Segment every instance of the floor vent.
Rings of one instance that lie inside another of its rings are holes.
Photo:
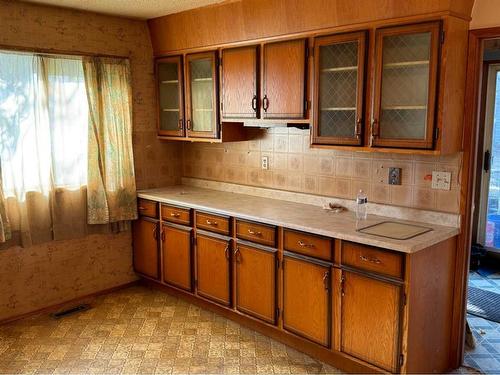
[[[86,304],[82,304],[82,305],[75,306],[68,309],[64,310],[51,314],[52,318],[57,319],[59,319],[76,313],[88,310],[91,308],[90,305]]]

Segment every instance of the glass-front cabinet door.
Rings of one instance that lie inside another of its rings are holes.
[[[217,138],[218,129],[217,118],[217,93],[216,56],[216,52],[201,53],[186,55],[186,106],[187,115],[186,126],[188,137],[196,137]]]
[[[175,56],[156,60],[156,67],[159,116],[158,117],[158,134],[161,136],[184,136],[184,116],[183,93],[182,70],[182,58],[179,56]]]
[[[434,22],[405,26],[386,28],[376,30],[375,61],[374,97],[372,115],[372,146],[431,149],[433,147],[436,93],[440,31],[440,22]]]
[[[357,32],[323,37],[315,39],[315,85],[314,100],[315,104],[313,134],[312,144],[351,145],[361,145],[363,141],[362,132],[363,118],[364,74],[366,36],[365,32]]]

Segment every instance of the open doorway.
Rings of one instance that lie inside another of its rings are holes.
[[[467,319],[471,332],[469,342],[474,341],[474,347],[466,346],[464,360],[465,364],[488,372],[500,372],[500,183],[500,38],[484,39],[482,51],[482,63],[481,92],[478,117],[478,123],[475,185],[473,201],[474,207],[472,219],[472,239],[467,306]]]

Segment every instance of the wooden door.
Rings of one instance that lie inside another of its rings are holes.
[[[305,258],[286,252],[283,261],[283,325],[285,329],[311,340],[324,346],[328,347],[330,344],[331,304],[330,289],[330,264],[311,259],[307,260]]]
[[[323,37],[315,39],[314,55],[315,65],[314,74],[315,78],[314,97],[314,105],[313,144],[349,145],[361,145],[363,141],[363,111],[366,32],[357,32]]]
[[[367,277],[354,272],[342,271],[342,279],[340,291],[341,314],[340,339],[341,351],[391,372],[398,372],[398,361],[400,334],[401,286]]]
[[[222,119],[253,119],[258,118],[259,111],[258,88],[258,46],[248,46],[239,48],[223,49],[222,54],[221,78],[222,94],[221,113]]]
[[[276,250],[256,245],[252,246],[238,242],[233,256],[236,266],[236,306],[238,310],[263,320],[272,324],[276,324]]]
[[[159,279],[159,249],[158,245],[159,223],[155,220],[144,217],[140,217],[139,219],[133,222],[133,260],[134,270],[139,273],[151,278]]]
[[[158,117],[158,134],[166,136],[177,136],[181,137],[185,135],[184,103],[183,90],[182,56],[175,56],[173,57],[163,58],[156,60],[157,94],[157,104],[159,112]]]
[[[186,122],[187,136],[192,137],[217,138],[218,134],[217,81],[217,76],[216,63],[217,59],[215,51],[209,52],[186,55],[186,63],[185,67],[186,73],[186,104],[187,118]]]
[[[433,145],[436,110],[437,84],[440,38],[440,22],[434,22],[405,26],[386,28],[376,30],[374,94],[372,113],[372,146],[408,148],[431,149]]]
[[[261,104],[263,112],[261,117],[272,119],[301,119],[305,117],[306,83],[306,40],[304,39],[286,41],[264,44],[263,63],[263,82]]]
[[[191,236],[191,228],[181,226],[172,224],[163,224],[162,233],[163,274],[164,282],[171,284],[177,287],[191,291],[192,287]]]
[[[196,277],[197,293],[202,296],[213,300],[224,305],[230,305],[230,239],[221,236],[200,234],[198,231],[196,242]]]

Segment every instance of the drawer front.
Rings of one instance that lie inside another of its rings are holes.
[[[330,238],[289,230],[284,230],[284,246],[285,250],[294,252],[330,261],[333,259],[333,255],[332,246],[333,242]]]
[[[163,205],[161,207],[161,215],[163,220],[180,224],[190,225],[190,210],[173,206]]]
[[[153,218],[157,218],[157,206],[158,206],[157,202],[140,198],[138,200],[138,211],[139,215],[143,216],[147,216]]]
[[[237,237],[246,240],[266,245],[271,247],[275,247],[276,241],[276,227],[262,224],[239,220],[237,220],[236,227],[236,231]]]
[[[342,264],[364,270],[398,278],[403,278],[403,255],[397,253],[363,245],[349,242],[342,242]]]
[[[222,234],[229,235],[230,230],[229,229],[229,219],[230,218],[201,212],[196,212],[196,227],[202,229]]]

